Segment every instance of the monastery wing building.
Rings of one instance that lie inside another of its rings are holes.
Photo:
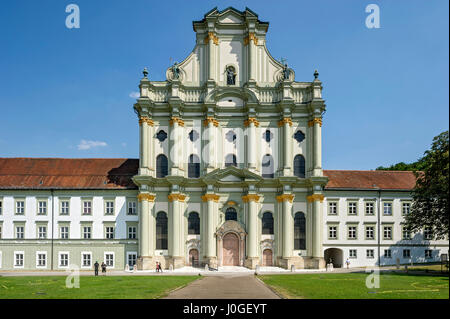
[[[154,269],[157,261],[166,269],[191,265],[201,267],[243,266],[253,269],[259,266],[319,269],[330,263],[339,268],[348,260],[351,267],[439,261],[440,253],[448,253],[448,241],[435,241],[428,229],[413,235],[401,226],[410,209],[415,178],[412,172],[368,171],[327,171],[322,168],[322,128],[327,128],[323,116],[326,106],[322,96],[322,85],[317,71],[312,74],[310,82],[297,81],[294,70],[271,56],[266,46],[266,34],[270,23],[261,21],[253,11],[229,8],[222,11],[210,10],[201,21],[193,21],[196,43],[194,49],[186,59],[169,67],[166,72],[167,81],[152,81],[147,69],[139,84],[140,95],[133,107],[138,116],[140,145],[139,159],[65,159],[43,158],[0,158],[0,269],[64,269],[74,264],[84,269],[92,269],[94,263],[104,261],[111,269],[123,269],[135,266],[140,270]]]

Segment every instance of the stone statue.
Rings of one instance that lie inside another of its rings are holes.
[[[180,70],[176,61],[172,67],[172,71],[174,79],[179,79],[180,75]]]
[[[288,68],[287,64],[284,64],[283,71],[283,76],[284,80],[289,80],[290,74],[290,70]]]
[[[233,67],[229,66],[226,71],[227,73],[227,84],[230,85],[235,85],[235,79],[236,75]]]

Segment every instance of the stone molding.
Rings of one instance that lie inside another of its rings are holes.
[[[276,197],[277,202],[281,202],[288,201],[291,203],[293,202],[294,196],[293,194],[283,194]]]
[[[184,202],[186,197],[186,195],[177,193],[172,193],[174,194],[170,194],[168,195],[168,199],[170,202],[177,201]]]
[[[242,199],[244,203],[251,202],[251,201],[258,202],[260,198],[260,196],[256,194],[247,194],[249,195],[242,196]]]
[[[138,201],[141,202],[144,200],[150,202],[154,202],[156,196],[151,194],[145,193],[141,193],[137,195]]]
[[[216,194],[206,194],[201,197],[203,202],[212,201],[218,202],[220,198],[220,196]]]
[[[322,119],[320,118],[315,118],[309,121],[308,122],[308,126],[310,127],[315,126],[313,125],[317,123],[321,126],[319,127],[322,127]]]
[[[307,196],[307,201],[311,203],[312,202],[320,200],[320,202],[323,202],[324,198],[324,195],[322,194],[313,194],[309,196]]]

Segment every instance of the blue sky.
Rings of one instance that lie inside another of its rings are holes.
[[[202,19],[204,14],[217,5],[220,10],[232,5],[241,11],[247,6],[258,14],[261,20],[270,22],[267,43],[268,49],[275,58],[285,57],[296,72],[296,81],[312,81],[314,68],[319,70],[327,106],[323,128],[323,165],[325,169],[373,169],[380,165],[415,161],[429,148],[432,138],[449,127],[449,83],[448,0],[415,0],[377,1],[373,0],[323,1],[217,1],[195,0],[186,1],[52,0],[42,1],[2,0],[0,8],[0,157],[138,157],[138,125],[132,106],[135,100],[128,95],[136,91],[143,67],[147,66],[152,80],[164,80],[165,69],[171,64],[170,58],[180,61],[190,53],[195,43],[192,21]],[[67,29],[65,8],[70,2],[80,6],[81,29]],[[381,29],[367,29],[365,7],[371,3],[380,5]]]

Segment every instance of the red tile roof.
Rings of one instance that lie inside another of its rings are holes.
[[[53,188],[58,189],[136,189],[136,187],[130,178],[138,173],[139,159],[74,159],[52,158],[0,158],[0,189],[49,189]]]
[[[324,170],[324,175],[330,179],[325,189],[376,189],[378,188],[390,190],[412,190],[416,183],[416,178],[413,172],[409,171],[363,171],[341,170]]]
[[[131,178],[138,173],[139,159],[74,159],[52,158],[0,158],[0,189],[124,189],[137,189]],[[326,189],[375,189],[410,190],[415,186],[416,178],[412,172],[402,171],[363,171],[325,170],[324,175],[330,177]]]

